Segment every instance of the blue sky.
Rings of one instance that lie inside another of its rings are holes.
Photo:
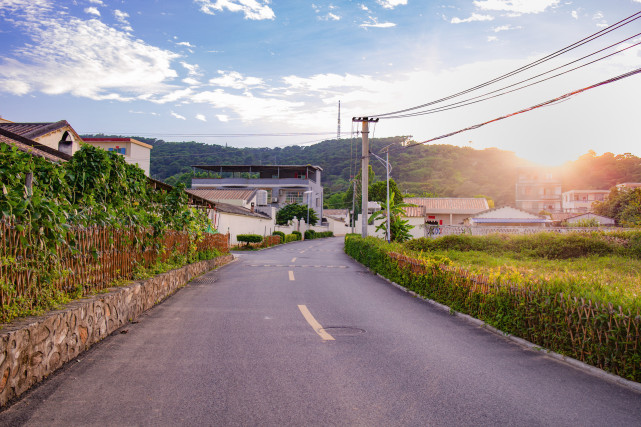
[[[350,117],[384,113],[421,104],[479,84],[557,50],[641,10],[641,0],[575,1],[553,0],[476,0],[440,1],[394,0],[330,1],[227,0],[0,0],[0,116],[13,121],[55,121],[66,118],[79,133],[107,133],[148,136],[170,140],[193,140],[237,146],[280,146],[308,143],[336,136],[337,104],[341,100],[342,137],[348,137],[353,128]],[[638,125],[641,94],[641,74],[583,93],[568,100],[440,141],[446,143],[477,148],[498,147],[543,164],[561,164],[589,151],[641,154],[641,129]],[[636,45],[622,53],[534,87],[465,108],[411,118],[382,120],[373,129],[374,136],[410,135],[420,141],[498,117],[641,67],[641,50]],[[641,32],[641,18],[593,42],[485,91],[502,87],[593,52]],[[635,37],[604,52],[601,56],[641,41]],[[274,133],[295,135],[270,137]]]

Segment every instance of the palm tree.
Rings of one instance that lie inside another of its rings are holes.
[[[384,220],[381,224],[377,226],[376,231],[384,230],[387,241],[403,242],[408,240],[412,237],[409,231],[415,226],[409,225],[409,220],[401,219],[406,216],[403,207],[412,207],[417,205],[405,203],[394,203],[394,191],[390,195],[390,206],[389,208],[391,220],[390,225],[390,236],[387,236],[387,207],[386,202],[381,202],[382,209],[374,213],[369,219],[368,223],[371,224],[377,219],[384,218]]]

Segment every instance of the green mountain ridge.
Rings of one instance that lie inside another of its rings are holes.
[[[426,193],[440,197],[472,197],[482,195],[493,199],[496,206],[514,205],[517,170],[518,166],[537,166],[512,152],[493,148],[480,150],[443,144],[405,148],[400,145],[406,136],[370,139],[370,151],[384,158],[380,150],[391,144],[390,151],[391,175],[403,193],[409,192],[418,195]],[[348,190],[350,178],[360,171],[361,139],[335,139],[305,146],[290,146],[282,148],[238,148],[195,142],[167,142],[157,139],[131,136],[136,139],[153,145],[151,152],[151,176],[171,184],[182,182],[189,183],[194,170],[191,166],[207,164],[313,164],[323,168],[322,182],[328,197],[332,194]],[[606,153],[600,156],[591,151],[560,168],[564,192],[573,189],[609,189],[619,182],[641,182],[641,159],[628,153],[620,155]],[[385,170],[383,164],[371,156],[370,161],[378,180],[385,178]]]

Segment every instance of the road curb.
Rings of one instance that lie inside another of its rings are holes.
[[[399,289],[431,305],[440,310],[450,314],[482,328],[531,350],[545,353],[545,355],[570,365],[577,369],[581,370],[599,378],[618,384],[638,393],[641,393],[641,384],[621,377],[568,356],[563,355],[542,347],[517,336],[506,333],[492,326],[481,320],[460,312],[456,311],[445,305],[431,299],[422,296],[373,271],[366,267],[372,273]]]

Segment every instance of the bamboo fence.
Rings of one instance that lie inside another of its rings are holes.
[[[136,267],[151,267],[158,261],[165,262],[175,255],[188,255],[195,244],[198,252],[214,249],[224,252],[229,252],[229,234],[205,234],[202,240],[194,243],[187,233],[168,231],[159,239],[154,239],[147,230],[135,231],[131,228],[120,229],[97,227],[70,230],[68,236],[49,252],[50,256],[46,260],[33,249],[34,236],[29,234],[28,230],[21,231],[6,223],[0,221],[0,307],[6,307],[16,299],[36,301],[46,289],[55,289],[67,292],[72,291],[80,285],[84,288],[84,292],[99,291],[109,286],[116,280],[132,278]]]
[[[641,382],[641,317],[639,313],[625,312],[620,306],[616,308],[611,304],[600,303],[559,293],[552,293],[541,287],[528,288],[507,282],[498,283],[486,277],[470,274],[463,269],[433,264],[391,251],[387,256],[394,261],[401,273],[400,280],[421,294],[448,305],[453,309],[472,315],[504,331],[524,338],[538,345],[569,356],[626,378]]]

